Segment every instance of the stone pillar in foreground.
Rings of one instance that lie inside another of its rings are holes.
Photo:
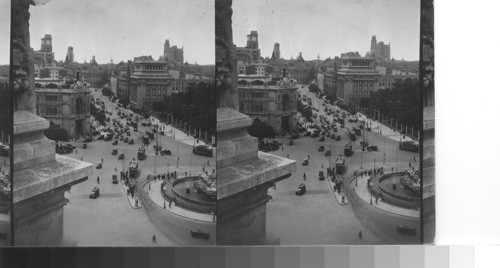
[[[269,244],[269,240],[266,236],[266,205],[270,198],[266,191],[276,182],[288,178],[295,169],[295,161],[272,155],[258,152],[258,142],[256,138],[249,136],[245,129],[253,123],[251,118],[238,112],[239,103],[237,85],[237,67],[235,53],[235,47],[232,41],[232,30],[231,21],[232,11],[232,0],[215,0],[216,42],[217,123],[217,245],[254,245]]]
[[[29,5],[34,3],[29,0],[12,1],[12,45],[11,74],[13,78],[13,88],[15,96],[14,126],[13,169],[13,203],[14,245],[19,246],[59,246],[70,245],[63,241],[63,206],[68,202],[63,193],[73,185],[85,181],[92,172],[91,164],[55,154],[55,142],[46,138],[42,132],[49,127],[49,121],[36,115],[34,80],[34,70],[32,50],[29,43]]]

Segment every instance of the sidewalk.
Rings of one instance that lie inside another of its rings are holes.
[[[137,194],[134,195],[134,198],[132,198],[132,196],[127,194],[127,187],[124,182],[124,180],[119,179],[119,183],[121,186],[127,199],[128,199],[130,206],[135,209],[139,209],[142,208],[142,205],[140,201],[137,197]],[[135,203],[135,200],[137,200],[138,204],[136,207]]]
[[[200,213],[195,212],[186,210],[182,208],[178,207],[172,203],[171,209],[169,206],[169,202],[166,201],[161,194],[161,184],[162,180],[153,181],[151,183],[151,190],[149,190],[149,184],[147,183],[145,184],[144,188],[149,197],[155,204],[168,211],[179,216],[206,222],[213,222],[213,215]]]
[[[378,204],[373,197],[372,202],[372,206],[379,209],[392,213],[404,216],[416,218],[420,218],[420,210],[414,210],[397,207],[383,202],[379,200]],[[369,176],[361,176],[356,180],[358,180],[357,184],[358,186],[354,186],[354,190],[361,199],[368,204],[370,204],[371,195],[369,192],[367,184]],[[355,184],[356,179],[354,179],[353,182]]]
[[[326,178],[327,181],[334,194],[335,197],[339,205],[348,205],[349,201],[348,202],[347,195],[346,197],[344,193],[343,195],[343,189],[341,189],[341,194],[340,194],[334,190],[334,184],[331,180],[330,178]],[[344,196],[344,202],[342,202],[342,196]]]
[[[183,132],[183,131],[176,128],[171,125],[168,125],[164,123],[160,123],[160,120],[152,116],[151,115],[151,120],[152,124],[159,124],[160,127],[165,129],[165,136],[172,138],[173,138],[175,134],[175,140],[176,140],[191,146],[195,144],[196,140],[193,136],[190,136]],[[200,140],[199,141],[196,145],[210,145]]]

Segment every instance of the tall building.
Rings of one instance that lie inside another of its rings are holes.
[[[273,127],[276,134],[289,133],[295,132],[297,120],[297,110],[298,86],[296,81],[286,77],[278,81],[270,81],[262,82],[262,80],[252,81],[251,80],[239,79],[238,85],[239,99],[239,111],[244,114],[250,116],[253,120],[257,119]]]
[[[342,53],[340,60],[340,67],[337,73],[337,99],[346,103],[359,103],[359,99],[370,97],[370,92],[378,90],[379,77],[380,75],[375,68],[375,59],[372,57],[361,57],[358,52]]]
[[[65,61],[67,63],[73,63],[74,61],[73,47],[71,46],[70,45],[67,49],[67,53]]]
[[[386,60],[390,60],[391,56],[390,55],[390,43],[386,45],[384,42],[378,42],[377,44],[377,40],[375,35],[373,35],[371,41],[371,48],[370,52],[372,57],[374,57],[377,59]]]
[[[52,37],[50,34],[46,34],[42,39],[41,37],[41,47],[39,51],[34,51],[33,53],[33,57],[35,72],[35,77],[40,77],[40,70],[44,69],[48,67],[55,67],[55,56],[53,51],[52,50]]]
[[[183,63],[184,63],[183,52],[183,48],[178,48],[177,46],[173,46],[171,47],[168,39],[166,39],[164,45],[164,53],[163,57],[170,62]]]
[[[258,43],[258,35],[257,31],[250,31],[252,32],[248,35],[247,36],[247,43],[246,48],[254,49],[258,49],[259,48]]]
[[[260,50],[258,44],[258,35],[257,31],[250,31],[252,32],[248,35],[247,36],[247,45],[244,47],[236,47],[236,56],[238,61],[247,62],[257,62],[259,61],[261,56],[260,54]]]
[[[277,60],[281,58],[280,51],[280,45],[279,43],[275,43],[274,46],[272,56],[271,58]]]
[[[87,84],[78,80],[77,84],[69,85],[61,85],[51,84],[44,86],[38,86],[36,89],[36,105],[37,115],[42,117],[65,129],[71,138],[90,136],[90,89]]]

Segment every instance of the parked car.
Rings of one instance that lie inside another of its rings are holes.
[[[113,145],[117,145],[118,144],[118,140],[114,140],[112,144]]]
[[[131,138],[128,142],[128,144],[132,145],[133,143],[134,145],[134,140],[132,139]]]
[[[124,153],[123,152],[118,155],[118,159],[120,160],[124,159]]]
[[[329,149],[328,148],[325,152],[325,156],[331,156],[331,150]]]
[[[318,152],[323,152],[325,149],[324,145],[320,145],[318,148]]]
[[[378,147],[375,145],[370,145],[372,146],[368,146],[368,151],[378,151]]]
[[[117,155],[118,153],[117,149],[113,149],[111,153],[111,155]]]
[[[339,135],[337,135],[335,139],[336,141],[340,141],[341,140],[341,136]]]

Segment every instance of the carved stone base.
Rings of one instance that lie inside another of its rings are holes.
[[[251,119],[247,116],[227,108],[220,108],[217,112],[218,135],[219,143],[217,157],[217,241],[219,245],[258,245],[270,243],[277,244],[277,239],[270,239],[266,237],[266,205],[270,198],[266,191],[278,181],[288,178],[295,169],[295,161],[270,154],[258,152],[257,139],[248,135],[245,130],[251,123]]]

